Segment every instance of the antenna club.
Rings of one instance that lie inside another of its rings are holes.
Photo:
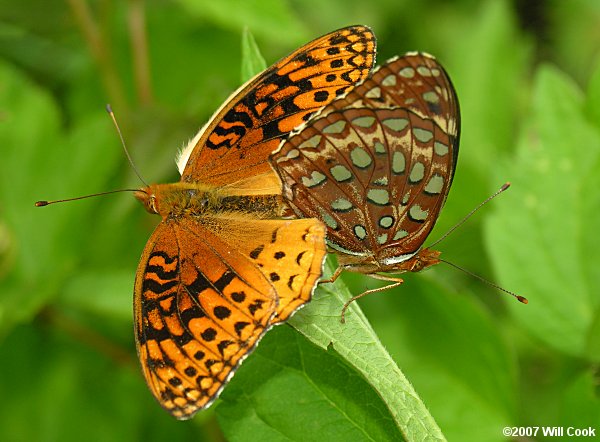
[[[518,295],[516,295],[517,300],[524,304],[528,304],[528,299],[522,296]]]
[[[43,201],[38,201],[35,203],[35,207],[41,207],[46,206],[50,203],[48,201],[42,200]]]
[[[501,188],[501,191],[504,191],[508,189],[511,185],[511,183],[510,182],[506,182]]]
[[[106,104],[106,109],[107,113],[112,114],[113,112],[112,108],[110,104]]]

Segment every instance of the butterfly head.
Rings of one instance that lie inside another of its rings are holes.
[[[135,192],[134,195],[143,205],[148,212],[152,214],[160,214],[158,203],[159,199],[160,199],[158,185],[151,185],[140,189]]]
[[[420,250],[412,257],[408,260],[403,262],[398,265],[398,270],[406,271],[411,272],[418,272],[424,269],[437,264],[440,262],[439,255],[440,257],[441,252],[436,250],[432,250],[428,248],[425,248]]]

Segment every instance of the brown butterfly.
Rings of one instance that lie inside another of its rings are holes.
[[[305,45],[252,79],[232,95],[191,142],[179,162],[182,174],[180,183],[147,186],[135,194],[149,212],[161,215],[162,219],[146,245],[136,275],[134,302],[136,344],[143,371],[150,390],[164,408],[177,418],[186,419],[213,401],[241,362],[253,349],[270,326],[284,321],[299,307],[309,301],[314,287],[321,274],[325,250],[325,228],[317,219],[283,220],[284,209],[281,199],[281,184],[269,164],[268,156],[291,131],[309,118],[311,114],[365,79],[373,66],[375,55],[375,36],[365,26],[353,26],[330,33]]]
[[[433,228],[450,189],[458,157],[460,118],[458,100],[450,79],[442,67],[432,56],[422,53],[409,53],[404,56],[392,59],[378,69],[362,84],[343,97],[332,102],[305,124],[292,133],[272,155],[271,161],[283,184],[283,195],[287,203],[299,217],[319,218],[327,225],[327,244],[337,253],[339,266],[328,282],[334,281],[344,269],[392,282],[386,289],[400,285],[403,279],[378,272],[415,272],[438,263],[440,252],[421,247]],[[373,289],[353,298],[349,302],[359,297],[383,289]]]

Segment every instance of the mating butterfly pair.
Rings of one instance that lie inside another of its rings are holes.
[[[446,73],[430,55],[414,53],[392,60],[368,77],[375,60],[375,39],[368,27],[356,26],[336,31],[309,43],[263,72],[230,98],[193,140],[178,163],[183,174],[179,183],[149,186],[136,194],[150,212],[164,217],[148,242],[138,268],[134,300],[137,349],[147,382],[159,403],[177,418],[188,418],[214,400],[244,357],[248,355],[271,325],[285,321],[299,307],[309,301],[321,272],[326,243],[341,255],[334,280],[344,268],[374,275],[381,271],[415,271],[437,262],[438,252],[419,249],[433,227],[451,185],[458,153],[459,113],[457,99]],[[301,219],[282,219],[289,206]],[[401,279],[378,276],[401,284]]]
[[[147,243],[136,274],[134,308],[136,346],[147,384],[159,403],[176,418],[186,419],[212,403],[239,365],[271,326],[286,320],[298,308],[308,302],[321,275],[326,243],[340,254],[340,266],[334,278],[345,268],[371,274],[381,271],[414,271],[437,262],[438,252],[419,250],[434,224],[451,185],[458,152],[458,103],[448,77],[431,56],[415,53],[390,61],[368,77],[375,60],[375,37],[368,27],[355,26],[337,30],[305,45],[255,77],[231,96],[185,149],[178,163],[182,175],[179,183],[146,186],[135,193],[148,211],[163,217]],[[300,219],[287,219],[291,208]],[[385,277],[399,284],[400,279]]]

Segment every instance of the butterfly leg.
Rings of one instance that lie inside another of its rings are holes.
[[[342,309],[340,321],[343,325],[345,322],[345,313],[350,304],[356,300],[366,295],[379,292],[397,287],[403,283],[403,278],[395,277],[373,273],[368,275],[372,277],[372,278],[385,281],[392,282],[392,284],[382,287],[371,289],[353,297],[347,301],[344,305]]]
[[[344,269],[344,267],[342,266],[338,266],[337,268],[330,278],[326,279],[322,279],[317,283],[319,284],[328,283],[332,283],[336,281]]]

